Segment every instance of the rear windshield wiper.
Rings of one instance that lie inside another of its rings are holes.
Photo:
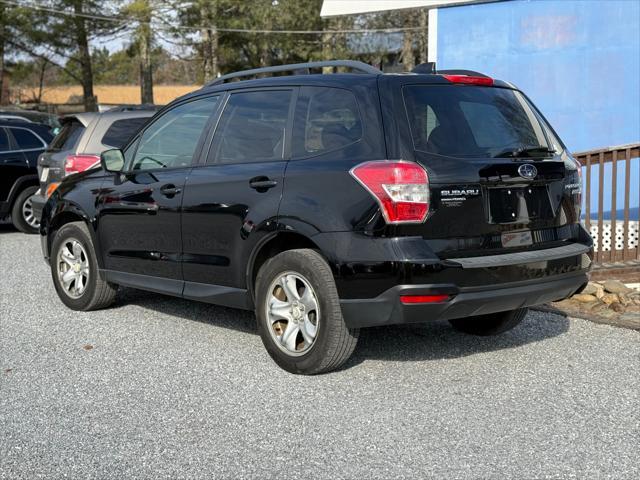
[[[533,157],[537,154],[541,154],[544,156],[548,156],[557,153],[556,150],[550,148],[545,146],[526,146],[515,149],[511,149],[505,150],[495,155],[494,154],[494,158],[506,158],[529,157]]]

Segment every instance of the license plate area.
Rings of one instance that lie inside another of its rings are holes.
[[[514,223],[526,223],[535,219],[552,219],[554,215],[552,209],[547,186],[531,186],[527,187],[505,188],[488,188],[489,206],[489,223],[495,224]]]
[[[503,247],[519,247],[532,245],[532,235],[530,231],[525,231],[521,232],[510,232],[502,233],[501,238],[501,242]]]

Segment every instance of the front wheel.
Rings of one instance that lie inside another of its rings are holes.
[[[359,329],[348,329],[343,319],[335,283],[329,266],[320,254],[311,249],[297,249],[283,252],[270,259],[261,268],[256,280],[256,314],[260,336],[269,354],[280,367],[292,373],[303,374],[316,374],[331,371],[342,365],[351,355],[357,343]]]
[[[457,330],[464,333],[481,336],[489,336],[501,334],[517,326],[524,318],[528,311],[527,307],[515,310],[490,314],[480,315],[450,320],[451,325]]]
[[[74,222],[63,225],[55,236],[51,250],[50,263],[53,282],[59,297],[66,306],[74,310],[88,311],[107,307],[114,301],[117,290],[117,286],[100,278],[97,261],[89,232],[86,225],[82,222]]]

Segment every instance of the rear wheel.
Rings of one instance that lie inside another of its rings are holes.
[[[117,290],[117,286],[101,279],[98,270],[98,266],[89,231],[83,222],[73,222],[64,225],[56,234],[52,246],[50,259],[51,271],[54,284],[59,297],[66,306],[74,310],[88,311],[107,307],[114,301]]]
[[[457,330],[469,334],[483,336],[497,335],[512,329],[522,321],[528,312],[527,307],[515,310],[490,314],[474,316],[450,320],[451,325]]]
[[[318,374],[336,369],[349,358],[356,346],[359,330],[347,328],[343,319],[335,283],[329,266],[320,254],[311,249],[298,249],[280,253],[265,263],[260,270],[256,282],[256,312],[259,333],[269,354],[280,367],[292,373],[305,374]]]
[[[37,186],[30,186],[19,193],[13,205],[11,215],[11,219],[14,226],[23,233],[32,234],[38,233],[40,224],[39,219],[35,216],[31,200],[31,197],[37,192],[38,188]]]

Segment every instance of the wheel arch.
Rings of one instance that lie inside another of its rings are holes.
[[[6,201],[9,205],[11,210],[16,199],[21,192],[28,187],[39,186],[39,179],[37,175],[33,175],[25,175],[17,179],[12,186],[10,190]]]
[[[317,244],[308,237],[298,232],[279,231],[266,238],[259,244],[255,247],[247,265],[247,270],[246,274],[247,280],[247,285],[251,300],[255,303],[255,282],[259,271],[262,265],[270,258],[285,251],[296,249],[307,248],[315,250],[324,256]]]
[[[99,268],[102,268],[102,257],[97,246],[95,231],[91,221],[85,213],[73,204],[69,204],[65,209],[53,215],[47,223],[46,227],[47,237],[47,252],[50,254],[53,241],[58,230],[68,223],[77,222],[82,222],[86,225],[92,240],[94,247],[96,250],[96,258],[98,262]]]

